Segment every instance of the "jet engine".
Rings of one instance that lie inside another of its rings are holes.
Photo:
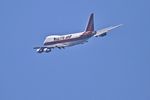
[[[44,50],[40,48],[36,50],[38,54],[39,53],[42,53],[43,51]]]
[[[47,53],[51,51],[52,50],[48,48],[44,48],[44,50],[43,51]]]
[[[103,37],[107,35],[107,32],[102,33],[100,32],[96,32],[95,38],[96,37]]]
[[[104,33],[99,35],[101,37],[108,35],[107,34],[107,32]]]

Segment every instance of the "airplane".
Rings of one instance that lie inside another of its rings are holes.
[[[85,31],[77,33],[70,34],[64,35],[50,35],[46,37],[44,41],[43,46],[35,47],[33,48],[36,49],[37,54],[38,53],[43,53],[43,52],[47,53],[51,52],[52,49],[56,48],[61,49],[67,47],[76,45],[81,44],[83,44],[87,42],[88,40],[89,39],[94,36],[95,37],[102,37],[107,35],[107,33],[113,29],[117,28],[123,25],[121,24],[115,26],[111,26],[97,31],[94,30],[94,13],[91,13],[91,14],[88,21]]]

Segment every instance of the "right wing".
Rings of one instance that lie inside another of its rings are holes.
[[[96,34],[93,36],[97,37],[101,36],[105,36],[107,32],[111,31],[111,30],[119,27],[123,25],[122,24],[118,24],[120,25],[112,26],[96,31]]]

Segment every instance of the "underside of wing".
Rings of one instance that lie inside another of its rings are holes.
[[[32,49],[38,49],[43,47],[35,47]]]

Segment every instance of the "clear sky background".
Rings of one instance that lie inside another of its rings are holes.
[[[0,0],[0,43],[1,47],[0,52],[0,100],[150,100],[150,4],[149,0]],[[52,34],[64,34],[83,31],[87,22],[88,18],[91,12],[95,13],[95,29],[100,29],[112,25],[123,24],[125,25],[110,32],[106,37],[100,38],[91,38],[87,44],[67,48],[63,50],[54,49],[50,54],[37,54],[33,49],[34,46],[41,46],[45,36]]]

